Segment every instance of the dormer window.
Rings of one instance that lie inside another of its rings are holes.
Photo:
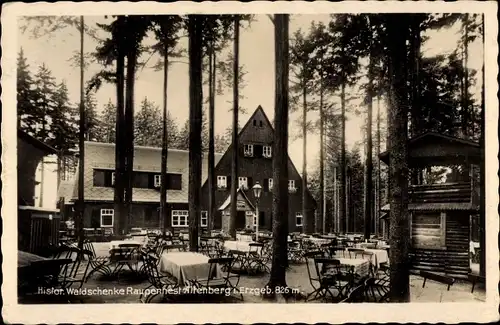
[[[161,185],[161,175],[154,175],[154,187],[160,187]]]
[[[288,189],[290,193],[295,193],[297,190],[295,186],[295,180],[289,180],[288,183]]]
[[[217,186],[219,189],[223,189],[227,188],[227,177],[225,176],[217,176]]]
[[[245,190],[249,189],[248,188],[248,181],[247,177],[238,177],[238,186],[239,188],[243,188]]]
[[[263,157],[267,158],[271,158],[272,156],[272,147],[270,146],[263,146]]]
[[[245,144],[244,147],[244,156],[247,157],[253,157],[253,145]]]

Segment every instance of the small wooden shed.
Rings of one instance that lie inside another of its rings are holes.
[[[469,251],[470,231],[470,216],[479,214],[479,186],[474,173],[479,168],[481,157],[481,149],[478,143],[441,134],[429,132],[409,140],[408,147],[408,165],[411,170],[420,172],[431,167],[442,166],[460,166],[469,172],[469,177],[455,182],[445,182],[438,184],[422,184],[420,180],[409,185],[409,201],[408,208],[410,215],[411,252],[414,269],[425,270],[438,272],[457,277],[466,277],[470,267]],[[380,155],[380,159],[387,165],[390,161],[390,152],[385,152]],[[387,212],[382,218],[386,224],[384,228],[388,229],[389,216]],[[382,213],[391,211],[388,203],[381,208]]]

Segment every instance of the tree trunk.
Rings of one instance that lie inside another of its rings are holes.
[[[276,64],[275,109],[274,119],[275,127],[275,138],[272,163],[273,167],[273,206],[273,250],[271,272],[269,281],[267,285],[272,290],[274,295],[279,293],[274,290],[277,288],[282,288],[286,287],[286,268],[288,264],[287,247],[288,225],[288,215],[289,211],[288,204],[288,130],[289,99],[288,97],[289,91],[288,87],[289,63],[289,44],[288,40],[289,30],[289,16],[284,14],[274,14],[275,36],[275,66]]]
[[[326,229],[323,229],[324,219],[324,123],[323,100],[323,74],[324,73],[320,72],[320,101],[319,106],[320,128],[320,141],[319,174],[319,202],[318,206],[319,208],[319,212],[317,215],[315,232],[319,233],[324,231]]]
[[[84,17],[80,15],[80,109],[79,113],[80,117],[79,126],[79,149],[78,192],[78,205],[77,207],[78,213],[76,225],[78,234],[78,247],[83,250],[84,232],[83,230],[84,222],[85,205],[84,198],[84,159],[85,155],[84,144],[85,120],[84,93],[84,69],[85,71],[84,62]]]
[[[168,151],[168,127],[167,123],[168,113],[167,101],[168,97],[168,64],[169,66],[168,55],[169,51],[168,46],[165,46],[164,58],[163,77],[163,109],[162,126],[163,130],[162,139],[161,170],[160,199],[160,215],[162,226],[162,232],[165,236],[167,229],[168,218],[167,193],[167,173]]]
[[[346,134],[345,125],[346,112],[345,105],[345,85],[342,81],[341,90],[341,150],[340,173],[339,206],[341,225],[341,230],[346,233],[348,231],[347,226],[346,201],[346,157],[345,134]]]
[[[124,201],[125,175],[125,148],[126,146],[124,134],[125,120],[124,113],[125,109],[124,102],[124,87],[125,79],[124,72],[125,64],[124,41],[122,35],[118,35],[117,46],[116,82],[117,92],[116,116],[115,137],[115,173],[114,196],[114,217],[114,234],[122,234],[124,227],[125,212]],[[123,28],[125,17],[118,17],[121,27]]]
[[[208,231],[212,231],[214,227],[215,211],[215,150],[214,127],[215,93],[214,89],[215,85],[214,81],[215,77],[215,53],[214,44],[212,41],[209,57],[209,141],[208,164],[208,213]]]
[[[389,121],[388,126],[391,149],[389,172],[391,185],[390,198],[390,244],[391,248],[390,261],[391,268],[390,273],[390,302],[409,302],[409,271],[410,265],[408,256],[409,250],[409,237],[408,186],[407,142],[408,138],[407,121],[407,88],[405,74],[406,43],[408,30],[407,16],[400,14],[391,14],[387,19],[388,37],[392,41],[388,43],[390,87],[389,98]]]
[[[368,87],[367,94],[368,98],[367,117],[367,129],[366,133],[367,139],[366,149],[365,172],[364,215],[364,235],[365,239],[370,239],[371,231],[373,205],[372,202],[373,187],[372,178],[373,169],[372,156],[372,122],[373,100],[373,68],[374,62],[373,49],[373,45],[370,43],[370,58],[368,74]]]
[[[237,205],[238,173],[238,122],[239,100],[239,87],[238,83],[239,79],[239,21],[239,15],[235,15],[234,29],[235,27],[234,36],[234,46],[233,77],[233,107],[232,152],[231,179],[231,200],[230,211],[229,234],[232,238],[236,238],[236,231]]]
[[[125,204],[126,214],[123,232],[123,234],[127,234],[129,232],[130,222],[132,219],[133,185],[134,173],[134,103],[135,81],[135,74],[137,59],[137,48],[134,46],[130,46],[127,55],[126,98],[125,109],[125,128],[126,132],[125,136],[126,140],[126,176],[125,199]]]
[[[302,205],[303,227],[303,232],[307,234],[311,233],[312,220],[309,217],[309,212],[307,208],[308,197],[307,194],[307,96],[306,81],[304,77],[303,84],[302,94],[303,100],[303,110],[302,125],[303,147],[303,153],[302,176]]]
[[[468,41],[469,35],[469,15],[465,13],[464,18],[463,26],[464,30],[463,43],[463,61],[464,75],[463,79],[462,102],[462,133],[465,138],[468,138],[469,109],[468,100],[468,91],[469,87],[468,72],[468,47],[469,39]]]
[[[194,252],[198,252],[198,228],[201,215],[200,206],[201,200],[202,146],[201,134],[202,130],[202,63],[202,28],[199,16],[195,15],[190,15],[188,24],[189,42],[189,86],[190,98],[189,121],[189,191],[188,195],[189,201],[189,239],[190,251]]]

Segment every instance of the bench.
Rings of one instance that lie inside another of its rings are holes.
[[[420,271],[420,276],[424,278],[424,280],[422,288],[424,288],[427,280],[428,279],[448,285],[447,290],[448,291],[449,291],[451,286],[455,283],[455,279],[451,277],[432,272],[426,271]]]
[[[486,277],[475,274],[473,274],[469,273],[468,276],[469,281],[473,282],[472,283],[471,293],[475,292],[474,291],[475,286],[478,282],[484,284],[485,284],[485,278]]]

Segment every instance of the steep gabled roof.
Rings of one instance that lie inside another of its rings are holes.
[[[240,139],[241,135],[245,134],[245,132],[251,125],[255,117],[259,114],[263,117],[266,125],[272,133],[274,135],[275,130],[272,124],[261,105],[259,105],[254,112],[250,117],[238,134],[238,141],[242,140]],[[298,171],[290,157],[288,155],[288,161],[289,167],[295,171],[299,176],[299,184],[303,180],[301,175]],[[224,158],[228,155],[232,154],[233,148],[233,143],[231,143],[224,154],[222,156],[219,161],[220,162],[224,161]],[[312,205],[316,208],[317,203],[307,188],[307,194]],[[218,167],[218,163],[216,161],[215,165],[216,169]],[[204,181],[203,186],[206,185]]]
[[[237,201],[239,197],[242,197],[243,199],[248,205],[250,207],[251,211],[255,211],[255,207],[251,202],[240,186],[237,191]],[[221,211],[226,209],[231,203],[231,194],[229,193],[226,199],[221,205],[221,206],[217,209]]]
[[[110,187],[93,187],[93,169],[115,170],[115,145],[111,143],[87,142],[85,144],[84,187],[84,196],[86,201],[114,201],[114,188]],[[182,175],[181,190],[167,190],[167,199],[169,203],[188,203],[189,175],[189,150],[168,149],[167,171],[170,173],[177,173]],[[161,148],[156,147],[134,146],[134,171],[152,172],[161,173]],[[160,202],[160,194],[157,189],[133,188],[133,202]],[[205,153],[202,162],[202,183],[206,180],[208,172],[207,156]],[[73,200],[77,199],[78,193],[78,175],[73,182]],[[217,153],[214,157],[217,164],[222,155]]]
[[[445,203],[408,203],[408,211],[478,211],[479,207],[469,202],[447,202]],[[381,211],[386,212],[390,212],[390,204],[387,204],[381,207]]]
[[[37,139],[25,132],[19,129],[17,133],[19,138],[39,149],[47,153],[48,154],[54,154],[58,151],[54,148]]]

